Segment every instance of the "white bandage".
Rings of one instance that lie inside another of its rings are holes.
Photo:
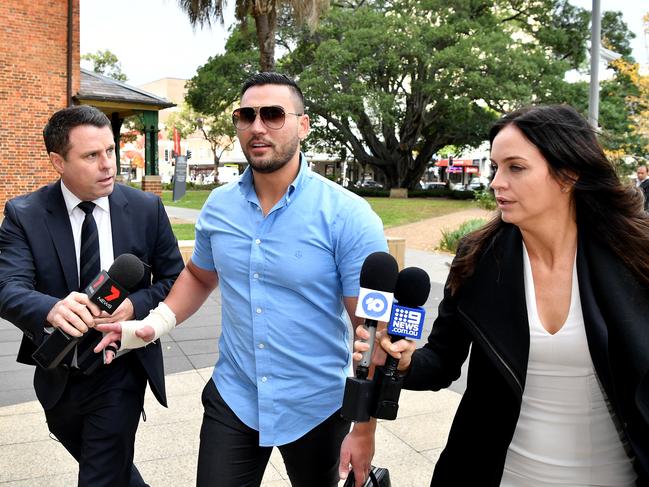
[[[136,320],[121,322],[122,329],[121,346],[119,350],[123,350],[140,348],[145,346],[171,331],[176,326],[176,318],[173,312],[164,302],[160,302],[157,308],[151,311],[147,317],[139,321]],[[140,329],[147,325],[152,327],[155,333],[154,338],[149,342],[143,340],[134,333]]]

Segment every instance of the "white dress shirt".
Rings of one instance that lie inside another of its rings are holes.
[[[114,261],[112,234],[109,199],[105,196],[92,201],[96,205],[93,211],[93,216],[97,225],[100,255],[100,268],[107,271]],[[74,242],[77,267],[77,277],[79,281],[79,277],[81,236],[81,229],[86,214],[77,205],[82,201],[68,189],[61,180],[61,188],[70,220]]]

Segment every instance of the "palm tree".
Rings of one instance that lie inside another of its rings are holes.
[[[296,25],[302,25],[306,23],[309,27],[314,28],[320,17],[329,7],[329,0],[236,0],[235,17],[245,25],[248,14],[254,18],[260,56],[260,71],[273,71],[275,64],[275,35],[278,11],[285,5],[291,9]],[[213,19],[223,24],[223,12],[227,2],[223,0],[178,0],[181,9],[187,13],[192,26],[201,25],[210,25]]]

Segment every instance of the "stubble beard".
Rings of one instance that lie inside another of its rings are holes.
[[[255,159],[251,157],[248,150],[243,149],[244,156],[253,170],[259,173],[265,174],[269,174],[277,171],[284,167],[294,156],[298,150],[299,144],[299,138],[296,137],[284,146],[283,150],[277,148],[277,146],[273,145],[273,149],[275,149],[276,155],[268,159]]]

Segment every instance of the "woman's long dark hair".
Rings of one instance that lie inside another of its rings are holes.
[[[548,163],[550,171],[558,181],[574,183],[572,192],[576,207],[577,221],[580,229],[588,229],[590,238],[597,238],[616,253],[641,282],[649,285],[649,215],[644,211],[642,194],[633,186],[621,184],[613,165],[606,157],[596,137],[596,133],[579,113],[567,104],[524,108],[505,115],[492,126],[489,135],[490,144],[502,129],[511,124],[518,128],[529,141],[536,146]],[[466,237],[450,271],[449,285],[453,294],[473,272],[480,255],[506,225],[499,214],[481,229]]]

